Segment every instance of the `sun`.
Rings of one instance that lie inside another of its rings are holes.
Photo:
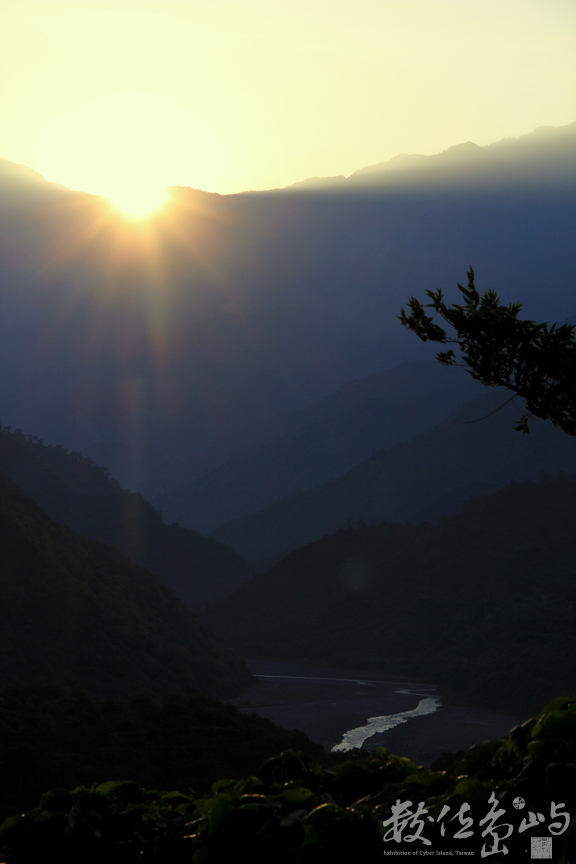
[[[134,218],[144,217],[160,206],[166,197],[166,187],[173,185],[187,185],[183,178],[202,175],[203,166],[211,166],[219,157],[219,149],[209,126],[191,111],[164,95],[127,91],[121,91],[100,97],[75,107],[49,121],[38,135],[35,146],[36,159],[33,167],[50,180],[73,189],[107,197],[117,209]]]
[[[161,187],[149,187],[136,183],[126,183],[125,185],[119,184],[117,189],[107,196],[115,208],[133,219],[142,219],[149,216],[162,206],[167,197],[166,189]]]

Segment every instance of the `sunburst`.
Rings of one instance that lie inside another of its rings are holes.
[[[166,189],[161,187],[150,187],[137,183],[123,185],[119,184],[117,190],[107,196],[116,209],[133,219],[139,219],[146,218],[162,206],[166,199]]]

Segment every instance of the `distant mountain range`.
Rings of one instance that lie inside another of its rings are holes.
[[[127,486],[150,497],[183,487],[244,452],[247,431],[281,413],[298,411],[326,396],[344,382],[430,354],[395,320],[399,309],[417,288],[455,285],[471,263],[476,269],[479,287],[494,286],[507,299],[525,302],[527,315],[547,320],[573,315],[574,234],[576,215],[574,160],[575,124],[480,148],[465,143],[434,157],[405,157],[357,173],[342,184],[225,196],[177,188],[166,208],[140,229],[111,211],[106,201],[49,184],[25,167],[0,162],[0,364],[0,420],[91,456]]]
[[[470,141],[452,146],[440,153],[430,156],[411,154],[400,154],[387,161],[359,169],[347,178],[342,176],[323,178],[311,178],[294,184],[286,189],[321,188],[382,184],[391,185],[398,183],[404,184],[408,178],[421,184],[456,183],[460,184],[491,183],[502,185],[521,183],[531,184],[537,179],[563,181],[568,177],[573,183],[576,179],[576,161],[574,157],[574,137],[576,133],[576,123],[563,127],[543,126],[518,138],[508,138],[482,147]],[[552,149],[556,155],[555,159],[550,158]]]
[[[533,421],[529,435],[522,435],[512,428],[521,411],[512,403],[500,409],[507,397],[504,391],[484,393],[465,403],[433,429],[404,442],[378,451],[341,476],[308,490],[297,490],[257,512],[237,519],[219,527],[213,536],[237,551],[258,569],[263,569],[288,552],[358,521],[374,523],[384,519],[397,522],[433,520],[455,513],[470,496],[494,492],[511,480],[537,478],[542,471],[555,477],[561,470],[576,475],[576,440],[543,421]],[[443,368],[442,375],[450,377],[452,370]]]
[[[448,373],[433,360],[408,361],[393,369],[348,382],[322,400],[296,412],[288,412],[250,429],[249,439],[239,444],[249,451],[233,457],[192,483],[159,497],[155,503],[168,519],[207,532],[213,530],[223,523],[256,511],[287,495],[296,494],[339,476],[371,456],[374,451],[406,441],[433,427],[483,388],[465,372]]]

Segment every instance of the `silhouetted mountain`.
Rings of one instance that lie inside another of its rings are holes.
[[[51,788],[69,788],[101,782],[104,777],[128,778],[153,788],[180,789],[206,793],[216,780],[255,773],[263,761],[291,748],[317,756],[326,756],[320,744],[315,744],[302,732],[285,730],[255,713],[248,714],[208,696],[166,696],[161,703],[148,697],[127,701],[94,701],[79,693],[65,693],[54,687],[41,688],[11,688],[0,690],[0,825],[5,817],[32,806],[42,793]]]
[[[576,134],[576,123],[563,127],[540,127],[532,132],[517,138],[509,138],[481,147],[470,141],[452,146],[440,153],[430,156],[400,154],[389,161],[366,167],[354,172],[348,179],[348,184],[391,184],[405,182],[406,175],[417,177],[420,184],[487,184],[505,186],[521,183],[529,185],[535,182],[565,180],[576,181],[576,166],[574,158],[574,138]]]
[[[115,551],[87,539],[53,521],[4,476],[0,474],[0,538],[2,569],[0,588],[0,687],[56,685],[98,697],[160,696],[168,693],[230,695],[239,692],[251,678],[241,662],[229,653],[209,629],[193,616],[159,578],[132,564]]]
[[[210,620],[229,642],[247,655],[379,670],[397,674],[421,675],[441,686],[457,704],[483,705],[520,713],[551,698],[555,692],[576,693],[576,638],[573,622],[576,594],[574,563],[576,556],[576,481],[563,478],[511,485],[490,496],[471,500],[460,513],[434,526],[384,523],[341,530],[289,555],[264,574],[256,577],[210,611]]]
[[[36,195],[44,195],[59,191],[69,194],[69,190],[65,187],[48,181],[40,174],[27,166],[9,161],[0,157],[0,181],[3,197],[13,192],[16,198],[26,191]]]
[[[537,319],[565,317],[573,311],[573,241],[576,207],[573,151],[575,125],[484,148],[466,144],[429,158],[432,168],[383,172],[395,182],[380,182],[369,172],[361,183],[351,179],[337,185],[222,196],[179,188],[150,222],[133,223],[113,211],[105,200],[63,190],[13,170],[10,180],[0,170],[0,365],[0,402],[3,422],[39,431],[43,438],[89,454],[128,486],[150,496],[198,478],[236,453],[236,434],[280,412],[297,410],[323,397],[344,381],[429,354],[396,320],[399,308],[416,287],[451,286],[474,264],[480,286],[493,286],[509,300],[523,299],[528,315]]]
[[[187,605],[196,606],[214,601],[228,594],[251,576],[251,570],[243,559],[222,544],[176,525],[166,525],[159,514],[140,494],[127,492],[101,468],[77,452],[70,453],[65,448],[48,446],[36,438],[0,427],[0,470],[46,510],[52,518],[93,539],[117,549],[137,564],[163,576],[164,580]]]
[[[204,531],[214,530],[219,524],[257,510],[297,489],[308,489],[343,473],[370,456],[376,448],[381,449],[409,439],[432,427],[482,387],[467,374],[448,375],[435,361],[410,361],[394,369],[349,382],[323,400],[297,412],[277,416],[273,421],[251,430],[252,451],[232,459],[190,484],[160,497],[156,504],[170,520]],[[267,442],[267,435],[275,432],[277,437]],[[258,447],[258,438],[265,441]]]
[[[534,478],[542,471],[554,475],[563,470],[576,474],[576,440],[542,421],[534,421],[530,435],[521,435],[512,427],[521,410],[510,404],[488,417],[506,401],[506,393],[488,392],[467,403],[433,430],[392,448],[376,452],[367,460],[340,477],[307,491],[297,491],[251,515],[239,518],[220,527],[213,536],[237,551],[258,569],[263,569],[288,552],[347,525],[350,520],[372,523],[385,519],[395,521],[436,519],[456,512],[469,496],[493,492],[511,480]],[[450,376],[450,370],[444,368],[443,374]]]

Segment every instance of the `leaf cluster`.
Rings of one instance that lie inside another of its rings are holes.
[[[465,366],[474,378],[489,387],[504,387],[525,400],[525,410],[515,428],[525,433],[529,431],[528,420],[533,416],[548,420],[571,435],[576,435],[576,342],[573,326],[541,323],[519,318],[521,303],[502,304],[498,295],[492,288],[480,295],[475,286],[474,271],[469,268],[467,288],[458,284],[464,303],[448,305],[441,289],[425,291],[431,303],[424,304],[412,296],[408,302],[408,311],[402,309],[399,318],[402,324],[415,333],[422,340],[457,346],[437,354],[438,362],[447,365]],[[449,331],[436,322],[426,309],[433,309],[449,327]]]
[[[479,823],[488,812],[490,795],[495,794],[505,822],[514,828],[505,841],[510,860],[525,860],[531,837],[544,833],[539,822],[521,833],[520,824],[528,810],[549,815],[552,800],[570,815],[569,827],[553,840],[558,864],[573,862],[576,842],[576,700],[558,697],[535,717],[514,728],[503,740],[480,744],[443,762],[452,766],[445,770],[425,769],[380,747],[372,757],[358,754],[327,769],[296,751],[287,751],[263,763],[257,775],[238,780],[220,779],[203,797],[145,789],[131,781],[114,781],[68,791],[60,789],[45,793],[36,807],[26,813],[9,817],[0,827],[0,853],[7,864],[53,860],[68,862],[190,862],[200,864],[238,859],[255,864],[322,864],[336,860],[357,860],[359,851],[363,861],[381,861],[382,850],[416,853],[424,847],[435,853],[454,849],[454,822],[444,837],[437,818],[447,806],[452,817],[467,803],[474,821],[474,835],[457,846],[478,855],[484,841]],[[398,846],[386,833],[385,823],[396,801],[409,802],[414,811],[420,803],[426,814],[424,835],[432,845],[415,842]],[[513,803],[519,797],[525,799],[526,810],[518,810]]]

